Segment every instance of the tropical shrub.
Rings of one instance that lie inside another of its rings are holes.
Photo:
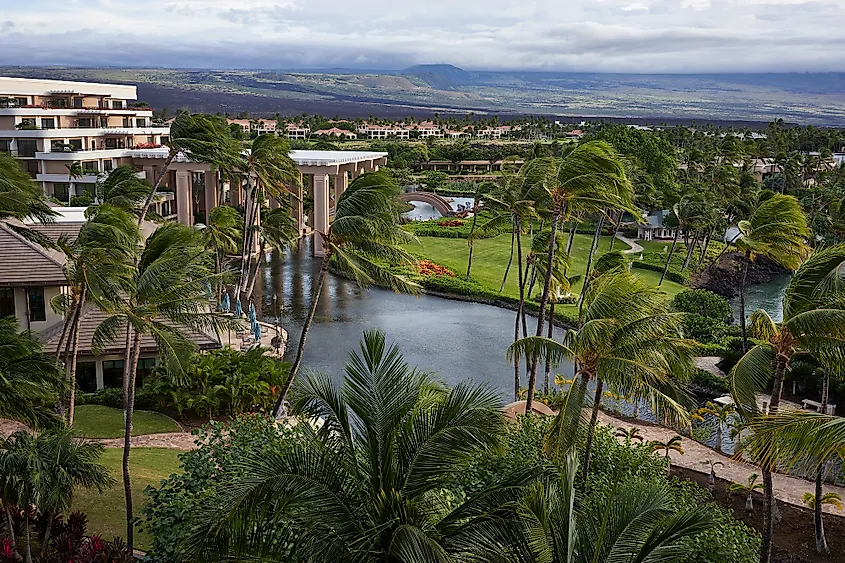
[[[454,277],[455,273],[446,267],[428,260],[421,260],[417,263],[418,271],[421,275],[428,277],[440,277],[445,276]]]
[[[687,313],[684,317],[683,323],[685,337],[695,340],[700,343],[713,344],[721,342],[727,335],[727,330],[728,326],[721,320],[692,313]]]
[[[693,314],[727,323],[731,322],[733,317],[733,311],[729,303],[724,297],[705,289],[687,289],[676,295],[672,302],[672,306],[676,311]]]
[[[661,259],[664,261],[658,263],[653,257],[658,255],[652,255],[646,254],[643,260],[633,260],[632,265],[633,268],[655,271],[663,273],[665,264],[665,258]],[[674,265],[670,265],[670,268],[666,275],[666,279],[686,286],[690,280],[690,271],[688,270],[681,272],[675,269]]]
[[[168,477],[157,487],[148,487],[145,491],[147,498],[141,509],[144,520],[141,525],[152,537],[152,545],[148,553],[151,560],[163,563],[182,561],[176,555],[176,547],[187,535],[190,524],[187,515],[194,513],[212,498],[216,483],[236,476],[245,469],[237,463],[248,454],[260,451],[279,452],[287,451],[299,438],[301,430],[296,426],[277,425],[273,419],[261,414],[245,414],[225,422],[211,421],[200,430],[195,431],[197,448],[180,455],[183,471]]]
[[[268,412],[274,405],[278,391],[287,379],[289,366],[274,358],[264,355],[265,349],[255,347],[243,353],[228,346],[222,349],[195,355],[184,375],[172,375],[166,365],[157,366],[144,389],[159,411],[175,410],[178,417],[193,416],[210,418],[223,414],[235,416],[248,412],[257,411]]]
[[[727,393],[729,389],[725,378],[720,377],[704,369],[697,369],[693,372],[692,379],[692,384],[702,388],[721,393]]]

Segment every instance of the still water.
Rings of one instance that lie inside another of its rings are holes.
[[[420,220],[428,220],[441,218],[442,214],[429,204],[421,202],[412,201],[410,202],[414,209],[403,214],[404,217],[411,219],[415,221]],[[458,211],[460,206],[466,207],[472,205],[474,198],[451,197],[447,197],[453,210]]]
[[[746,288],[746,317],[750,316],[756,310],[761,309],[766,310],[775,322],[780,322],[783,318],[783,298],[792,275],[787,274],[780,276],[776,276],[769,282],[750,286]],[[734,311],[734,315],[735,319],[739,320],[740,301],[738,297],[731,300],[731,305]]]
[[[354,282],[330,275],[323,290],[314,322],[308,335],[303,362],[305,368],[330,374],[337,381],[342,381],[344,364],[351,350],[356,349],[364,330],[379,328],[385,332],[389,339],[398,343],[408,363],[421,369],[436,372],[442,381],[451,384],[466,380],[482,382],[501,394],[506,403],[513,399],[513,367],[506,361],[505,352],[513,338],[514,312],[486,305],[460,302],[425,295],[418,297],[403,295],[376,288],[361,290]],[[319,272],[319,262],[311,257],[310,243],[306,242],[298,252],[280,256],[274,253],[263,269],[263,293],[256,287],[256,303],[262,303],[264,320],[272,323],[277,317],[289,334],[288,360],[293,361],[302,325],[310,305],[311,284]],[[571,373],[571,366],[560,366],[564,373]]]

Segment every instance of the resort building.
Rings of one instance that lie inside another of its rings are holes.
[[[322,137],[334,137],[340,139],[347,139],[352,140],[357,139],[357,134],[354,132],[336,127],[331,127],[333,128],[319,130],[313,133],[315,136]]]
[[[286,125],[284,135],[285,136],[290,139],[308,139],[311,134],[310,128],[300,123],[292,123]]]
[[[424,121],[408,126],[412,131],[416,131],[419,135],[419,137],[424,139],[430,137],[439,138],[443,138],[443,132],[433,121]]]
[[[404,127],[393,125],[385,125],[387,126],[377,125],[365,124],[359,127],[358,132],[359,133],[369,139],[374,139],[381,140],[393,138],[398,139],[410,139],[410,129]]]
[[[517,129],[515,126],[501,125],[503,126],[489,127],[476,131],[476,136],[480,138],[498,139],[505,137],[510,136],[513,131]]]
[[[126,150],[160,145],[168,140],[169,128],[152,124],[152,108],[132,106],[137,102],[136,86],[63,81],[0,77],[0,150],[20,158],[24,168],[42,187],[45,194],[66,203],[74,196],[86,192],[93,193],[97,176],[129,162]]]
[[[672,239],[675,234],[675,229],[664,225],[665,219],[671,214],[671,210],[658,210],[643,216],[648,223],[637,226],[637,239],[649,241],[654,240],[661,240]]]

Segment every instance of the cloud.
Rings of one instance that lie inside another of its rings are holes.
[[[392,0],[181,0],[91,0],[85,3],[32,0],[4,8],[5,23],[0,23],[0,51],[6,64],[43,64],[189,67],[208,68],[323,68],[332,67],[394,69],[420,63],[450,63],[469,69],[523,69],[575,71],[632,72],[845,71],[845,62],[840,57],[845,41],[835,25],[845,14],[845,0],[538,0],[517,3],[512,0],[431,0],[407,2]]]

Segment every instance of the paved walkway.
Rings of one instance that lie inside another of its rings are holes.
[[[701,462],[709,459],[721,461],[725,465],[716,469],[717,477],[744,484],[751,473],[760,473],[759,467],[733,459],[689,438],[684,438],[682,445],[685,453],[682,455],[674,451],[670,452],[671,463],[676,466],[704,473],[709,473],[709,467]],[[799,507],[805,507],[802,497],[805,492],[813,492],[814,484],[807,480],[775,473],[773,480],[775,495],[778,499]],[[627,429],[635,426],[640,429],[641,434],[646,441],[657,440],[664,442],[678,434],[674,431],[659,426],[641,425],[618,419],[600,411],[598,420],[602,424]],[[825,483],[825,492],[837,492],[845,499],[845,488],[831,485]],[[825,511],[841,515],[842,512],[825,505]]]
[[[166,448],[182,450],[190,450],[196,447],[195,443],[196,437],[188,432],[175,432],[171,433],[163,433],[134,436],[130,439],[131,448]],[[90,441],[99,443],[108,448],[123,448],[123,438],[116,438],[114,439],[91,439]]]
[[[635,240],[627,238],[617,233],[616,236],[617,239],[629,245],[631,247],[627,250],[622,251],[623,254],[638,254],[643,252],[644,248],[635,241]]]

